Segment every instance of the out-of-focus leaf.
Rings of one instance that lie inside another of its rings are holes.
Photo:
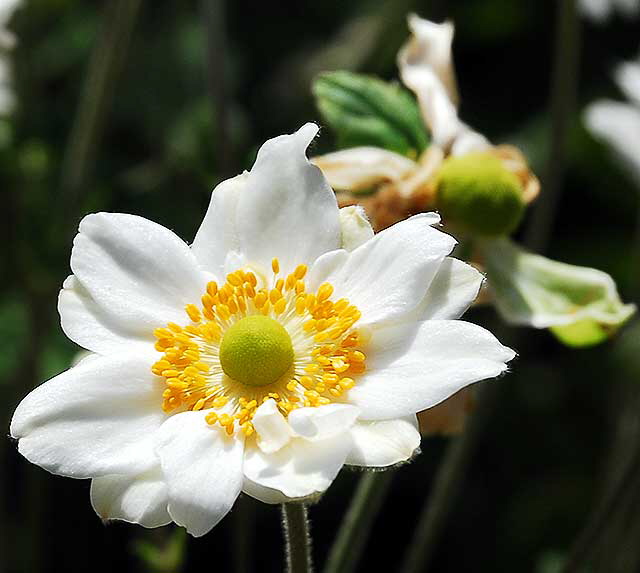
[[[180,528],[175,528],[170,534],[165,544],[161,547],[156,543],[143,539],[136,541],[134,545],[134,551],[142,562],[148,567],[148,570],[154,573],[174,573],[181,570],[183,564],[187,538],[185,529]]]
[[[360,146],[376,146],[412,157],[416,157],[426,148],[429,138],[415,100],[405,89],[396,84],[388,83],[374,77],[343,71],[323,73],[317,77],[312,87],[318,108],[324,119],[336,133],[338,146],[342,148]]]
[[[599,270],[557,262],[529,252],[505,238],[482,242],[489,284],[494,293],[498,310],[505,320],[513,324],[528,325],[537,328],[550,328],[560,341],[567,345],[577,347],[594,345],[605,340],[635,313],[635,305],[622,303],[613,280],[609,275]]]
[[[26,341],[28,320],[26,303],[18,298],[7,296],[0,305],[0,337],[3,341],[3,351],[0,355],[0,382],[6,380],[6,376],[17,367],[19,358],[22,354],[22,349]]]

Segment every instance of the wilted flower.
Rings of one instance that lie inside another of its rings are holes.
[[[513,146],[492,146],[487,139],[460,120],[457,111],[458,99],[453,68],[451,46],[454,30],[452,23],[436,24],[411,14],[408,23],[413,35],[397,55],[402,82],[415,93],[421,114],[432,140],[415,161],[409,155],[369,146],[347,149],[314,158],[338,193],[343,204],[360,203],[366,208],[375,226],[383,228],[413,214],[432,209],[439,210],[449,228],[465,239],[471,261],[488,272],[488,295],[494,296],[497,309],[509,323],[550,329],[567,344],[578,346],[599,342],[621,325],[633,311],[633,306],[622,304],[612,279],[600,271],[562,264],[528,253],[506,238],[517,228],[527,204],[538,196],[539,182],[529,169],[523,155]],[[598,110],[592,114],[609,132],[631,114],[640,115],[637,110],[616,110],[613,118],[610,103],[606,111]],[[637,98],[640,84],[640,68],[627,66],[620,73],[620,80],[631,97]],[[590,335],[585,334],[586,315],[595,325]],[[629,132],[640,120],[627,122]],[[633,146],[627,143],[626,155],[631,157]],[[347,82],[338,76],[333,80],[336,84]],[[372,186],[378,186],[377,192],[366,194]]]
[[[335,197],[319,170],[308,162],[304,153],[318,128],[309,123],[294,134],[271,139],[260,150],[252,170],[220,184],[213,192],[210,206],[191,248],[166,228],[134,215],[101,213],[84,217],[71,254],[72,275],[66,280],[58,302],[63,329],[70,338],[94,354],[36,389],[19,404],[10,427],[23,456],[53,473],[78,478],[93,478],[91,491],[94,508],[105,519],[122,519],[152,527],[174,521],[198,536],[207,532],[228,512],[241,491],[269,503],[308,498],[324,492],[344,464],[369,467],[385,467],[411,458],[420,442],[415,413],[435,405],[468,384],[501,374],[515,354],[479,326],[456,320],[476,296],[483,277],[471,267],[449,256],[455,239],[435,229],[438,215],[422,213],[374,236],[358,208],[339,211]]]

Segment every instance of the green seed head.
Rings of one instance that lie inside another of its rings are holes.
[[[294,354],[292,343],[289,334],[281,324],[272,318],[260,315],[246,317],[238,321],[226,331],[221,341],[219,357],[223,371],[232,379],[247,385],[256,386],[268,385],[276,381],[289,370],[293,362]]]
[[[524,213],[525,208],[522,185],[516,175],[505,168],[500,159],[487,153],[477,152],[457,157],[448,158],[443,164],[438,174],[436,196],[437,207],[445,220],[471,234],[490,236],[508,235],[516,229]]]

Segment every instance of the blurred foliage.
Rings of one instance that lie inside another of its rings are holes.
[[[255,149],[269,136],[292,131],[305,121],[332,122],[315,111],[310,79],[319,72],[344,69],[389,80],[397,76],[394,55],[407,34],[403,14],[411,9],[424,16],[455,19],[457,29],[454,47],[464,120],[497,142],[513,142],[525,150],[539,174],[543,174],[548,148],[548,97],[553,3],[513,2],[508,0],[303,2],[224,2],[226,36],[217,54],[218,62],[207,63],[206,34],[199,1],[144,2],[98,143],[95,165],[72,208],[61,191],[62,167],[91,52],[103,25],[105,1],[27,0],[12,20],[19,41],[14,51],[14,81],[19,106],[13,116],[0,121],[0,176],[2,180],[2,282],[0,286],[0,371],[5,423],[21,397],[33,386],[67,367],[78,349],[61,333],[56,312],[56,293],[68,273],[72,236],[82,215],[101,210],[137,213],[167,226],[189,241],[194,236],[215,183],[250,166]],[[521,352],[511,374],[500,381],[504,396],[470,471],[433,566],[435,571],[552,571],[581,526],[597,492],[617,407],[617,387],[640,369],[639,352],[616,352],[618,340],[579,353],[559,346],[548,332],[501,330],[493,310],[477,308],[467,318],[484,324]],[[130,540],[141,531],[123,523],[103,526],[89,505],[88,482],[56,478],[29,464],[4,439],[0,485],[1,561],[7,571],[87,571],[140,571]],[[576,114],[569,144],[568,171],[547,255],[575,264],[599,267],[614,276],[626,301],[638,293],[631,248],[639,191],[606,149],[589,138]],[[377,522],[361,568],[394,570],[444,447],[442,438],[425,439],[421,456],[398,472],[391,496]],[[584,23],[579,108],[598,96],[617,95],[610,76],[613,63],[633,57],[638,49],[638,22],[614,21],[600,28]],[[407,116],[388,125],[405,151],[425,145],[425,135],[405,120],[416,112],[397,88],[377,83],[375,99],[360,87],[349,93],[360,115],[367,105],[383,105],[389,117],[397,118],[397,104]],[[356,473],[344,472],[319,504],[311,509],[317,563],[322,562],[355,483]],[[281,571],[281,542],[276,508],[252,503],[253,558],[255,571]],[[204,539],[188,540],[186,571],[232,566],[232,514]],[[207,89],[207,73],[224,89],[216,100]],[[313,152],[334,149],[324,131]]]

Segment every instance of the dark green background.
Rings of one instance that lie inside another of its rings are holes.
[[[308,120],[319,120],[310,92],[311,77],[321,70],[344,68],[395,78],[395,53],[407,35],[405,12],[453,18],[457,26],[454,50],[464,119],[494,141],[518,143],[543,178],[549,158],[549,99],[556,3],[506,0],[414,1],[212,2],[222,19],[216,19],[213,62],[207,62],[203,4],[173,0],[143,1],[120,77],[115,82],[93,164],[77,191],[64,187],[64,158],[92,46],[104,23],[105,2],[70,0],[35,0],[27,3],[12,20],[19,39],[14,55],[18,108],[12,118],[0,124],[0,174],[3,256],[0,289],[0,382],[3,431],[16,404],[31,388],[66,368],[78,349],[61,332],[55,307],[57,292],[69,271],[70,240],[82,214],[101,210],[137,213],[171,228],[188,241],[194,237],[215,183],[250,166],[255,150],[268,137],[292,131]],[[606,480],[616,426],[624,406],[637,397],[640,369],[638,324],[632,324],[614,341],[590,350],[562,348],[547,332],[515,330],[502,325],[491,309],[470,312],[466,318],[484,324],[520,352],[512,373],[500,380],[500,395],[449,520],[431,571],[552,572],[543,565],[566,553],[590,512]],[[625,300],[633,300],[639,289],[638,269],[633,269],[639,191],[605,147],[595,142],[581,127],[580,113],[585,104],[600,96],[621,97],[610,78],[614,63],[634,57],[640,45],[639,22],[615,19],[599,27],[582,20],[577,112],[571,116],[566,172],[546,254],[559,260],[601,268],[615,276]],[[166,534],[122,524],[103,526],[88,504],[89,483],[52,476],[25,461],[7,438],[2,445],[0,475],[0,571],[145,571],[131,547],[136,539],[162,540]],[[447,441],[438,437],[423,440],[421,457],[399,471],[364,554],[361,570],[396,570]],[[254,572],[282,570],[282,548],[278,509],[249,500],[241,502],[249,517],[242,528]],[[186,571],[233,570],[234,528],[239,521],[237,509],[204,538],[188,541]],[[344,470],[319,505],[311,508],[315,561],[321,566],[358,476]],[[331,150],[331,133],[324,129],[311,152]],[[633,431],[627,448],[638,446]],[[206,88],[209,72],[215,96]]]

